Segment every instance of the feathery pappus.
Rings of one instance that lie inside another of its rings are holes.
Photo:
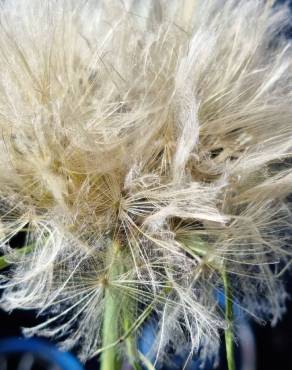
[[[173,346],[177,352],[188,347],[189,354],[197,353],[204,359],[216,354],[220,341],[220,332],[229,326],[214,292],[224,289],[224,280],[227,276],[231,296],[248,315],[275,323],[283,314],[287,297],[281,277],[291,263],[291,230],[292,150],[292,51],[284,32],[291,16],[287,5],[272,6],[272,2],[263,0],[108,0],[5,0],[0,5],[0,247],[9,268],[2,271],[0,285],[4,291],[0,303],[5,310],[34,309],[45,317],[41,324],[24,330],[25,334],[52,337],[64,349],[76,349],[82,362],[103,351],[105,355],[114,349],[116,358],[129,358],[131,363],[142,362],[136,342],[144,322],[155,314],[159,322],[157,337],[153,347],[157,363],[167,361],[168,347]],[[25,232],[25,244],[18,249],[12,248],[8,242],[20,232]]]

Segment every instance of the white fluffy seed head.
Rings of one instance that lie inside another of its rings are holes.
[[[291,225],[291,207],[287,197],[292,187],[292,131],[291,80],[292,76],[291,45],[282,35],[290,17],[287,6],[271,7],[269,1],[259,0],[133,1],[5,0],[0,7],[0,157],[0,245],[13,267],[0,277],[4,290],[0,305],[7,310],[32,308],[51,315],[44,323],[25,331],[28,335],[38,334],[53,337],[65,348],[78,347],[80,358],[85,360],[95,354],[101,343],[105,291],[109,289],[120,304],[117,322],[119,333],[123,334],[122,318],[124,314],[135,322],[150,305],[160,320],[154,349],[161,362],[165,360],[168,347],[175,344],[178,351],[188,343],[189,351],[200,350],[203,357],[211,356],[219,346],[218,331],[226,325],[214,292],[222,287],[221,271],[227,271],[238,304],[253,316],[276,322],[283,312],[286,296],[280,277],[292,257],[288,230]],[[17,253],[9,247],[9,240],[24,228],[27,236],[26,244],[34,245],[29,254]],[[121,248],[118,256],[111,253],[113,239]],[[126,349],[121,342],[121,354]],[[115,275],[109,274],[114,265]]]

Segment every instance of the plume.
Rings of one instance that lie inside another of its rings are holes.
[[[153,348],[157,363],[167,361],[168,349],[172,346],[178,352],[187,347],[190,354],[199,353],[203,359],[215,355],[220,342],[220,332],[229,326],[214,293],[223,289],[224,273],[228,278],[232,297],[243,311],[260,321],[268,320],[275,324],[285,310],[286,293],[281,277],[291,263],[291,230],[292,148],[292,55],[290,42],[284,37],[290,14],[287,5],[271,6],[271,2],[262,0],[139,0],[79,0],[8,0],[1,2],[0,15],[0,248],[10,266],[1,273],[0,285],[4,290],[0,303],[5,310],[36,309],[44,321],[35,327],[23,329],[25,334],[47,336],[54,339],[63,348],[77,351],[82,361],[114,346],[121,358],[137,355],[136,341],[146,318],[157,316],[158,332]],[[12,248],[10,241],[21,232],[25,234],[25,242],[21,249]],[[106,324],[109,320],[116,337],[104,340]],[[129,338],[134,342],[134,350],[129,354]]]

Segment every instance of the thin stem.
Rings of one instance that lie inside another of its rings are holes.
[[[130,363],[134,370],[141,370],[141,367],[137,361],[138,353],[136,346],[135,340],[133,335],[130,334],[126,339],[126,345],[129,363]],[[129,331],[131,327],[131,321],[129,317],[125,312],[123,320],[124,320],[124,328],[125,332]]]
[[[142,354],[144,353],[139,352],[139,356],[143,364],[146,368],[148,370],[156,370],[152,363],[151,362],[147,357]]]
[[[135,331],[141,326],[146,319],[151,313],[153,309],[154,303],[152,301],[142,313],[134,322],[126,332],[121,336],[114,341],[106,345],[107,346],[103,345],[101,349],[97,350],[93,355],[97,355],[103,352],[107,349],[113,348],[114,347],[118,344],[123,342]]]
[[[113,342],[108,344],[107,346],[104,346],[96,351],[94,354],[94,356],[98,355],[107,349],[114,348],[117,344],[122,343],[140,327],[149,316],[153,310],[153,308],[155,304],[159,299],[160,298],[171,291],[171,287],[166,287],[161,294],[152,301],[144,310],[141,314],[131,325],[127,331]]]
[[[225,337],[226,355],[228,370],[236,370],[235,361],[234,350],[233,321],[234,323],[233,310],[233,305],[231,293],[227,271],[223,268],[223,269],[213,266],[213,268],[221,272],[222,277],[224,286],[225,300],[225,319],[228,325],[227,329],[225,331]],[[183,240],[183,244],[188,251],[200,257],[205,257],[210,251],[205,243],[199,238],[195,239],[187,239]]]
[[[103,324],[102,335],[102,345],[105,349],[103,351],[101,355],[101,363],[100,370],[120,370],[121,366],[120,362],[118,359],[116,351],[116,346],[111,346],[111,344],[116,342],[119,336],[118,332],[119,304],[118,300],[114,293],[110,288],[108,282],[105,286],[105,303]],[[119,246],[117,242],[113,242],[112,246],[109,250],[107,257],[107,262],[110,267],[108,273],[107,279],[110,284],[110,280],[114,278],[118,273],[118,267],[116,261],[117,254],[119,254]]]
[[[236,370],[235,362],[234,349],[233,325],[234,318],[233,317],[233,305],[227,272],[223,271],[222,275],[224,287],[225,299],[225,318],[228,325],[227,329],[225,331],[225,336],[226,356],[227,360],[228,370]]]
[[[15,253],[20,257],[20,256],[25,255],[29,253],[33,250],[34,246],[33,243],[32,245],[28,245],[18,249],[15,249]],[[11,262],[7,260],[7,255],[6,257],[5,255],[0,257],[0,270],[1,270],[9,266],[12,262]]]

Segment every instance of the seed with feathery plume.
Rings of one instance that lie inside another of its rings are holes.
[[[143,324],[154,313],[159,320],[157,337],[153,347],[155,363],[167,361],[167,348],[174,344],[177,351],[186,348],[206,359],[218,351],[221,328],[231,335],[231,316],[221,311],[214,291],[228,288],[227,300],[236,299],[238,305],[251,316],[276,322],[285,310],[286,293],[280,278],[291,262],[291,243],[287,232],[291,224],[291,207],[288,196],[292,188],[292,133],[291,80],[292,76],[291,47],[282,32],[289,23],[289,11],[286,5],[272,7],[270,1],[236,0],[83,1],[63,0],[5,0],[0,7],[0,136],[0,239],[2,253],[0,268],[8,267],[1,275],[0,286],[5,290],[0,302],[3,309],[36,309],[46,317],[41,324],[24,330],[25,334],[53,337],[64,349],[75,348],[83,362],[101,352],[102,369],[118,369],[118,363],[126,357],[134,367],[146,360],[139,352],[136,342]],[[21,249],[12,249],[8,242],[20,232],[25,232],[26,240]]]

